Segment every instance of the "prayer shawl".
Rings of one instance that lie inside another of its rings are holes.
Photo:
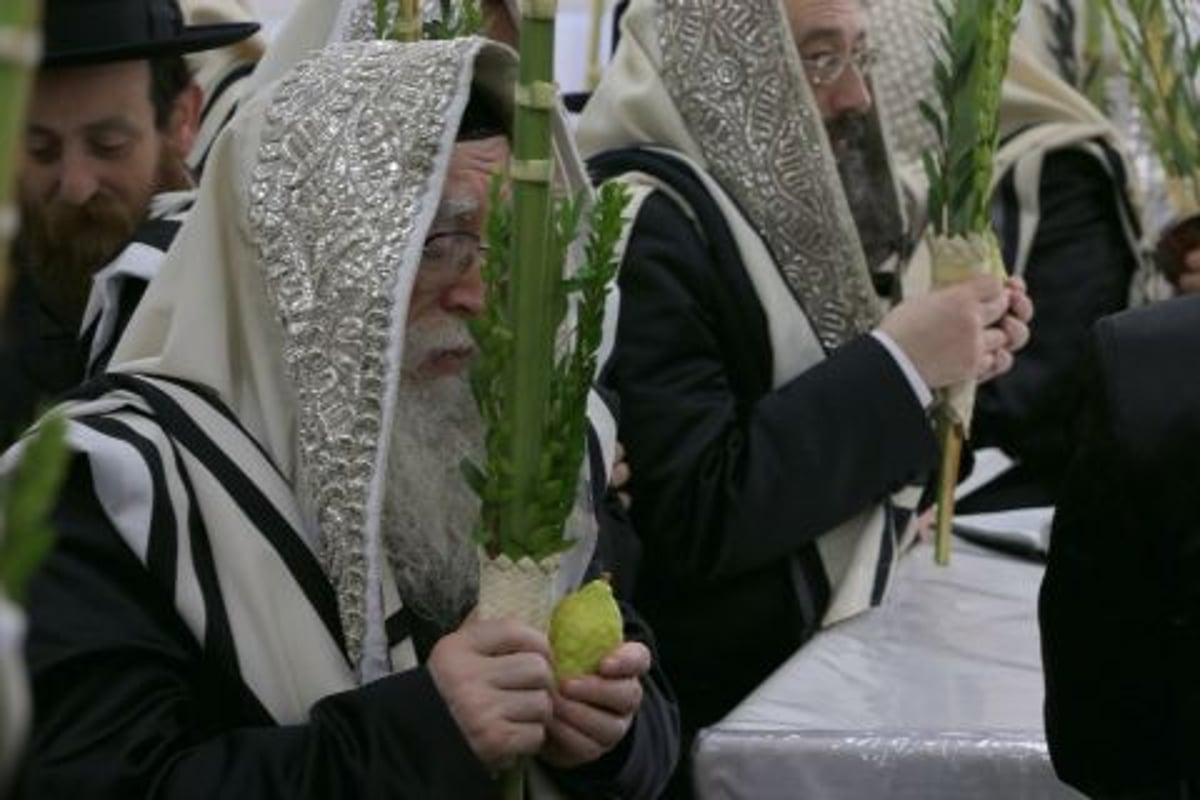
[[[97,497],[134,553],[173,589],[177,609],[197,638],[234,668],[279,724],[301,722],[318,699],[413,664],[412,645],[388,647],[384,624],[403,607],[381,549],[381,511],[409,300],[426,233],[435,214],[459,121],[473,87],[507,110],[516,67],[510,50],[475,38],[408,45],[374,42],[331,46],[248,99],[217,144],[195,207],[117,347],[109,373],[89,396],[65,404],[71,447],[91,460]],[[586,566],[594,539],[581,541],[574,559]]]
[[[297,0],[292,11],[284,22],[251,80],[251,84],[257,86],[273,80],[304,56],[327,44],[335,42],[371,40],[375,38],[376,0],[342,0],[338,3],[327,0]],[[582,193],[589,197],[591,189],[585,169],[577,151],[566,112],[560,100],[552,122],[552,139],[555,150],[558,183],[573,196],[578,197]],[[515,27],[519,28],[520,13],[518,0],[504,0],[504,5]],[[427,20],[440,13],[440,2],[423,2]],[[397,13],[397,0],[386,0],[384,5],[389,18]]]
[[[734,9],[717,3],[674,0],[633,0],[622,22],[621,46],[581,117],[579,143],[586,156],[637,146],[658,149],[691,170],[721,211],[766,318],[771,348],[773,384],[776,388],[823,361],[827,352],[874,328],[880,309],[825,134],[797,55],[782,5],[776,0],[747,0]],[[817,549],[832,592],[823,623],[834,624],[880,602],[897,553],[890,502],[868,507],[817,539]],[[653,191],[663,191],[687,211],[687,204],[673,188],[645,172],[631,172],[620,178],[632,187],[635,203],[629,215],[631,228],[641,202]],[[904,492],[903,505],[915,505],[916,492]]]
[[[195,142],[187,160],[188,167],[197,175],[202,174],[210,151],[217,137],[232,117],[241,99],[248,94],[250,84],[246,81],[267,47],[265,38],[260,31],[249,38],[225,47],[189,55],[187,61],[196,82],[204,92],[200,124]],[[194,25],[254,21],[253,17],[239,0],[183,0],[181,6],[188,24]]]
[[[81,325],[81,341],[86,351],[86,377],[95,376],[104,370],[126,325],[149,283],[157,273],[165,256],[195,200],[195,190],[159,194],[153,198],[147,219],[139,226],[131,240],[115,259],[95,273]]]

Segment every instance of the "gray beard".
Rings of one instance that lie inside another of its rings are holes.
[[[465,375],[426,379],[408,376],[401,382],[391,444],[382,520],[385,549],[405,606],[444,633],[455,629],[476,603],[478,592],[478,563],[472,532],[478,521],[479,501],[461,475],[460,464],[465,457],[481,464],[484,430]]]

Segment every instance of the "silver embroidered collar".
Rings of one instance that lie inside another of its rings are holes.
[[[663,57],[662,79],[715,177],[741,207],[773,253],[786,284],[809,317],[823,345],[831,350],[873,327],[879,319],[879,308],[851,215],[823,129],[823,123],[812,101],[778,0],[739,0],[736,4],[691,0],[658,0],[659,42]]]
[[[402,45],[374,41],[336,45],[298,66],[280,85],[268,109],[250,188],[250,230],[271,303],[280,322],[285,369],[297,392],[298,496],[314,517],[321,533],[321,561],[336,590],[350,658],[357,664],[364,637],[368,526],[378,524],[381,492],[377,485],[392,390],[399,376],[399,346],[421,237],[437,202],[442,176],[457,127],[449,112],[456,97],[463,104],[481,39]]]

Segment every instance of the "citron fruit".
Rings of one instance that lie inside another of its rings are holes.
[[[562,599],[555,608],[550,621],[549,638],[555,661],[556,676],[560,680],[596,672],[601,660],[623,641],[623,624],[621,614],[608,580],[601,578],[592,581]]]

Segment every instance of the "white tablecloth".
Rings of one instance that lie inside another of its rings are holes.
[[[819,634],[725,719],[702,732],[697,743],[695,770],[701,798],[796,798],[800,800],[866,800],[871,797],[904,800],[1011,800],[1082,797],[1055,778],[1045,747],[1041,713],[1043,691],[1036,620],[1036,597],[1043,567],[958,543],[949,568],[935,567],[929,547],[922,546],[902,560],[889,601],[881,608]]]

